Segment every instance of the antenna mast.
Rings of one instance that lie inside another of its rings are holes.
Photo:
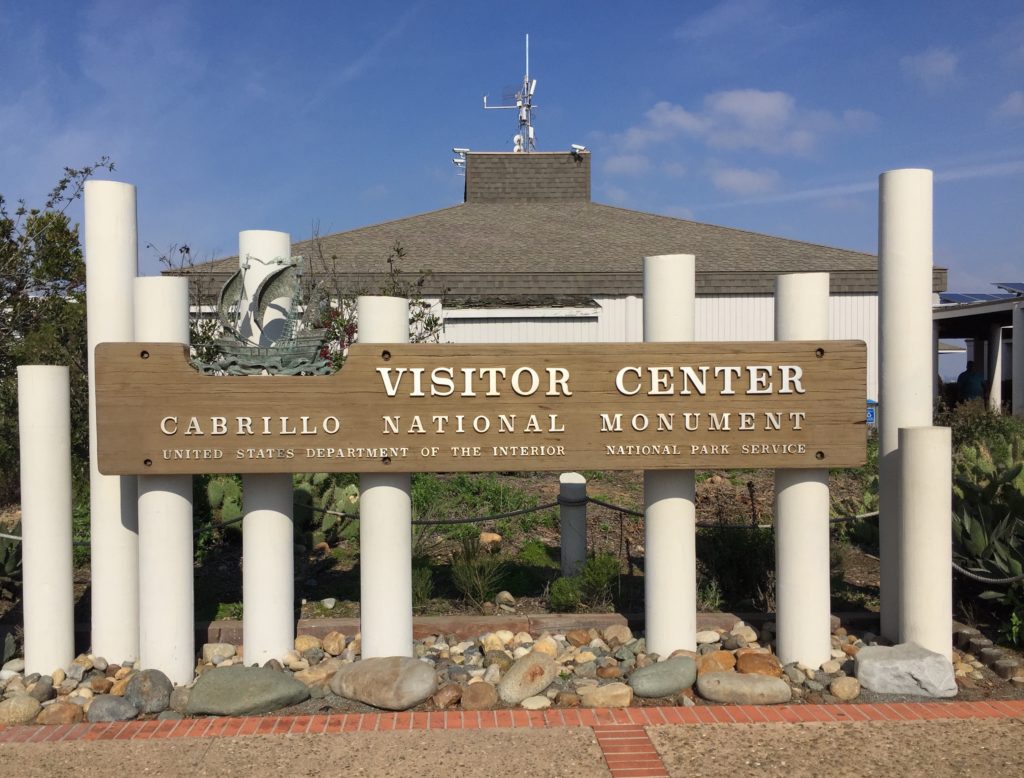
[[[525,46],[526,60],[526,68],[522,88],[515,95],[516,101],[515,105],[488,106],[487,97],[483,97],[483,105],[485,110],[491,110],[514,109],[518,111],[518,130],[513,139],[513,152],[528,152],[536,150],[534,127],[532,123],[533,98],[537,83],[536,79],[530,81],[529,70],[529,36],[527,33]]]

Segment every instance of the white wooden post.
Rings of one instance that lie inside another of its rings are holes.
[[[665,656],[678,649],[696,650],[695,480],[693,470],[660,471],[644,471],[645,509],[645,620],[646,643],[649,651]],[[693,255],[663,255],[644,258],[644,342],[671,342],[692,341],[694,337],[695,260]]]
[[[1011,358],[1012,380],[1012,411],[1015,416],[1024,417],[1024,303],[1018,303],[1013,306],[1012,321],[1012,343]]]
[[[1003,369],[1002,360],[1003,340],[1001,323],[990,326],[988,371],[990,386],[988,401],[988,408],[997,414],[1002,412],[1002,375]]]
[[[286,474],[243,474],[243,628],[244,660],[247,665],[262,664],[271,659],[279,660],[294,647],[296,621],[294,609],[294,538],[293,477]],[[256,345],[269,346],[274,338],[272,326],[260,330],[259,322],[255,322],[255,292],[260,282],[281,265],[271,264],[276,258],[289,259],[291,250],[290,234],[262,229],[239,232],[239,267],[249,263],[245,276],[245,304],[240,311],[240,334]],[[268,320],[282,317],[282,312],[268,309]],[[254,376],[247,379],[258,383],[262,377]]]
[[[952,493],[951,435],[950,428],[928,426],[899,429],[899,448],[902,458],[899,497],[903,522],[901,541],[901,560],[902,598],[900,610],[899,641],[913,643],[952,659],[952,582],[951,507]]]
[[[17,367],[22,526],[23,594],[25,673],[51,674],[55,669],[66,667],[75,656],[72,539],[72,499],[69,372],[67,367],[33,365]]]
[[[138,477],[140,663],[142,667],[160,669],[174,684],[185,685],[193,681],[195,661],[193,504],[191,475],[144,475]],[[181,277],[144,277],[135,279],[135,313],[134,322],[136,341],[144,343],[179,343],[187,346],[190,341],[188,279]]]
[[[360,474],[360,621],[363,657],[412,656],[413,642],[411,555],[411,481],[409,473]],[[362,296],[357,299],[358,339],[359,343],[407,343],[409,339],[409,302],[403,298],[378,296]]]
[[[133,287],[137,264],[136,193],[135,186],[121,182],[93,180],[85,183],[84,204],[89,384],[91,556],[91,647],[93,652],[113,662],[138,660],[139,645],[138,614],[138,569],[137,486],[135,476],[107,476],[99,473],[96,433],[95,371],[94,364],[96,344],[104,342],[133,342]]]
[[[900,621],[900,544],[902,522],[899,493],[900,475],[898,428],[930,426],[932,413],[932,313],[932,171],[905,168],[881,174],[879,194],[879,316],[880,320],[879,375],[880,385],[879,428],[880,490],[881,632],[888,638],[897,639]]]
[[[585,477],[578,473],[570,472],[560,474],[559,511],[561,562],[561,571],[563,576],[574,576],[580,567],[586,560],[587,548],[587,482]]]
[[[815,668],[830,659],[830,588],[829,493],[827,469],[788,469],[775,472],[776,593],[777,611],[777,653],[782,663],[799,662]],[[825,273],[807,273],[778,276],[776,282],[775,311],[775,339],[784,341],[799,340],[826,340],[829,335],[829,275]]]

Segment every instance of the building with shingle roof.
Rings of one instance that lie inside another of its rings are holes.
[[[404,248],[406,270],[430,272],[420,292],[437,304],[445,324],[443,340],[450,342],[626,342],[642,340],[642,268],[644,256],[682,253],[696,255],[697,340],[768,340],[773,336],[773,292],[776,275],[800,272],[829,272],[833,339],[861,339],[868,343],[868,397],[876,397],[877,295],[877,260],[874,255],[595,203],[591,198],[591,153],[466,153],[464,203],[430,212],[295,243],[292,252],[305,257],[311,277],[330,275],[349,290],[378,290],[386,272],[385,259],[396,242]],[[227,257],[175,272],[187,274],[205,295],[213,295],[238,267],[238,257]],[[945,289],[946,271],[936,268],[933,283],[936,293]]]

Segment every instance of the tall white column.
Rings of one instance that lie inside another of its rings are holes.
[[[138,551],[136,478],[132,476],[104,476],[98,472],[94,361],[96,344],[104,342],[133,342],[133,287],[137,264],[136,193],[134,186],[120,182],[92,180],[85,183],[84,204],[89,385],[91,551],[91,647],[93,652],[113,662],[138,660]]]
[[[138,477],[140,663],[142,667],[160,669],[174,684],[183,685],[193,681],[195,660],[192,475],[144,475]],[[137,342],[179,343],[187,345],[190,341],[188,279],[180,277],[144,277],[135,279],[135,334]]]
[[[561,570],[563,576],[573,576],[578,572],[578,568],[586,561],[587,547],[587,482],[585,477],[577,472],[561,473],[559,480],[560,487],[559,496],[559,522],[560,526]]]
[[[294,645],[296,620],[294,608],[294,535],[293,480],[291,474],[244,474],[243,479],[243,626],[244,660],[247,665],[262,664],[271,659],[280,660]],[[291,250],[289,233],[251,229],[239,233],[239,266],[249,263],[245,276],[245,296],[240,307],[239,332],[256,345],[270,345],[274,327],[265,327],[262,331],[254,325],[256,289],[261,281],[282,266],[272,263],[276,259],[288,259]],[[268,309],[265,324],[284,315],[280,310]]]
[[[66,667],[75,656],[72,539],[72,498],[69,371],[67,367],[49,366],[19,366],[17,370],[21,491],[25,673],[51,674],[55,669]]]
[[[1011,358],[1012,380],[1012,411],[1015,416],[1024,417],[1024,303],[1016,303],[1013,309],[1012,320],[1012,343]]]
[[[827,469],[788,469],[775,472],[776,593],[777,611],[777,653],[782,663],[799,662],[815,668],[831,658],[830,591],[829,487]],[[829,335],[829,275],[825,273],[781,275],[776,280],[775,309],[775,339],[783,341],[802,340],[826,340]]]
[[[360,622],[363,657],[412,656],[413,645],[411,575],[411,482],[408,473],[360,474]],[[407,343],[409,339],[408,325],[409,309],[405,298],[374,296],[362,296],[357,299],[358,339],[359,343]]]
[[[988,399],[988,408],[997,413],[1001,412],[1002,406],[1002,374],[1003,370],[1002,359],[1003,342],[1002,331],[1002,325],[997,324],[990,327],[988,370],[990,389]]]
[[[645,513],[645,601],[646,643],[649,651],[665,656],[678,649],[696,650],[695,480],[693,471],[644,471]],[[644,297],[643,314],[645,342],[680,342],[693,340],[695,324],[695,260],[693,255],[663,255],[644,258]]]
[[[952,659],[952,571],[951,528],[952,492],[951,433],[950,428],[927,426],[899,429],[899,448],[902,458],[899,498],[903,518],[901,537],[901,601],[898,640],[913,643]]]
[[[906,169],[885,172],[880,177],[879,204],[879,356],[880,404],[879,409],[881,609],[881,634],[895,640],[899,632],[900,581],[900,527],[899,472],[900,462],[898,429],[902,427],[929,426],[932,414],[931,388],[932,258],[932,172],[928,170]]]

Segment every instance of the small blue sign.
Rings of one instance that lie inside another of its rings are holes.
[[[877,401],[871,400],[867,400],[866,421],[868,425],[876,425],[876,413],[878,404]]]

